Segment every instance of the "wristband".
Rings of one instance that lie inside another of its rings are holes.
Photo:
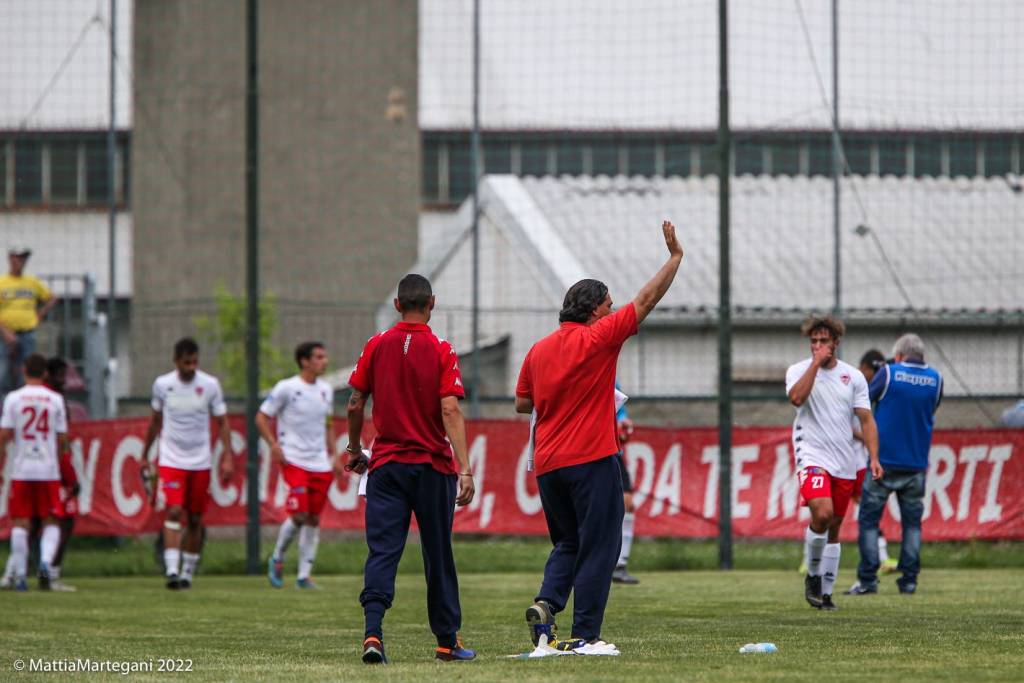
[[[460,473],[459,476],[467,476],[471,478],[473,477],[473,473],[471,472],[467,472],[463,473]]]

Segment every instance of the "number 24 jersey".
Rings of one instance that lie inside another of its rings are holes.
[[[8,394],[4,401],[0,428],[14,430],[14,440],[12,480],[33,481],[51,481],[60,479],[57,434],[67,433],[67,420],[63,396],[48,388],[38,385],[28,385]]]

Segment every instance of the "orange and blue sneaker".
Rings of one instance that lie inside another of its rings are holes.
[[[461,638],[457,638],[455,647],[450,648],[438,646],[435,652],[435,659],[446,662],[455,661],[469,661],[475,659],[476,655],[476,651],[471,649],[465,648],[462,643]]]
[[[385,653],[383,644],[381,639],[375,636],[369,636],[364,639],[363,647],[362,660],[364,664],[388,664]]]

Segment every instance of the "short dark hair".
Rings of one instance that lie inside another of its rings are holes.
[[[63,358],[54,356],[48,359],[46,363],[46,373],[52,378],[68,367],[67,363]]]
[[[24,361],[24,370],[26,376],[35,379],[40,379],[44,377],[47,369],[47,360],[42,354],[34,353],[26,357]]]
[[[174,359],[176,360],[188,355],[197,354],[199,351],[199,347],[196,341],[190,337],[185,337],[178,340],[174,346]]]
[[[295,350],[295,360],[299,368],[302,369],[302,360],[311,358],[314,351],[318,348],[325,348],[323,343],[316,341],[306,341],[298,345]]]
[[[559,316],[559,323],[566,322],[587,323],[596,308],[603,303],[608,294],[608,287],[603,283],[594,279],[584,279],[571,286],[565,296]]]
[[[869,349],[862,357],[860,361],[860,365],[870,367],[876,371],[886,364],[886,359],[882,352],[876,349]]]
[[[822,329],[826,330],[834,340],[838,341],[845,333],[845,326],[841,320],[833,315],[817,316],[812,314],[801,324],[801,335],[809,337],[816,331]]]
[[[428,306],[432,292],[431,284],[424,276],[412,273],[403,277],[399,283],[397,294],[400,308],[404,311],[422,311]]]

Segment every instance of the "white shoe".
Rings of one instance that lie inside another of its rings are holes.
[[[50,590],[58,592],[75,592],[78,590],[73,586],[65,584],[61,581],[56,579],[51,581]]]
[[[586,644],[571,651],[574,654],[588,656],[619,656],[620,652],[614,644],[608,643],[602,640],[600,640]]]
[[[13,589],[14,585],[14,581],[13,576],[8,575],[4,575],[0,581],[0,590],[8,590]]]

